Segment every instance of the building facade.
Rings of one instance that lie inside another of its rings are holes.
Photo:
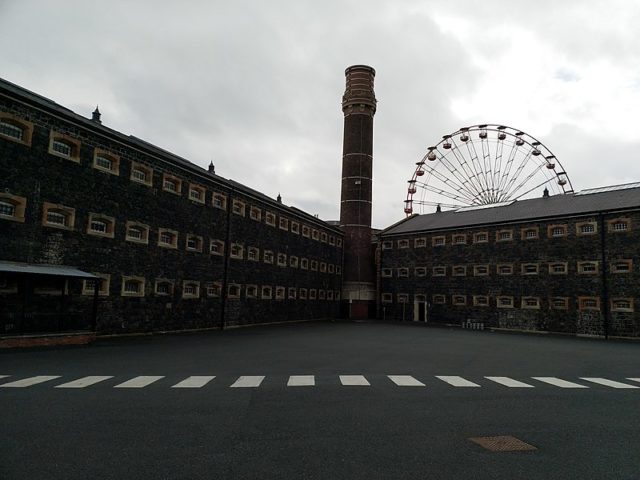
[[[340,229],[249,188],[208,171],[137,138],[121,134],[101,124],[98,111],[90,120],[4,80],[0,84],[0,261],[77,267],[100,277],[97,328],[101,333],[217,327],[253,323],[336,317],[339,307],[342,273],[343,235]],[[52,277],[28,281],[8,271],[0,275],[1,331],[6,334],[41,329],[35,317],[60,313],[60,302],[65,303],[65,315],[85,315],[94,293],[93,280],[71,283]],[[64,301],[53,296],[62,289]]]
[[[640,318],[637,312],[640,285],[638,271],[640,236],[640,183],[514,202],[510,205],[462,209],[425,215],[415,215],[381,232],[379,246],[380,309],[384,318],[434,322],[476,327],[630,337],[640,337]]]

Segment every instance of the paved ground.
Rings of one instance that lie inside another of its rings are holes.
[[[0,352],[0,406],[0,479],[101,479],[106,478],[201,479],[425,479],[516,479],[640,479],[640,356],[640,344],[526,336],[430,328],[409,324],[349,323],[316,323],[252,328],[202,334],[103,341],[90,347]],[[491,452],[468,440],[472,437],[512,435],[538,449],[526,452]]]

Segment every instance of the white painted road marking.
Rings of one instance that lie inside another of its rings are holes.
[[[287,386],[315,386],[315,377],[312,375],[291,375],[288,381]]]
[[[143,388],[165,377],[163,376],[137,376],[127,381],[117,385],[113,388]]]
[[[114,377],[112,376],[87,376],[73,381],[58,385],[54,388],[84,388],[88,386],[93,385],[100,382]]]
[[[487,379],[502,385],[512,388],[534,388],[534,386],[513,379],[509,377],[485,376]]]
[[[241,376],[229,387],[235,388],[239,388],[258,387],[260,386],[265,377],[263,376]]]
[[[412,386],[423,387],[426,385],[413,377],[408,375],[388,375],[389,379],[399,386]]]
[[[480,387],[480,385],[467,380],[459,376],[437,376],[435,377],[455,387]]]
[[[36,376],[4,384],[0,385],[0,387],[7,387],[22,388],[41,383],[55,379],[61,377],[58,375],[43,375],[41,376]]]
[[[640,378],[626,378],[629,380],[636,382],[640,382]]]
[[[201,388],[215,378],[215,376],[191,376],[174,385],[170,388]]]
[[[556,386],[562,388],[576,388],[585,389],[589,387],[571,382],[554,377],[530,377],[536,380]]]
[[[342,385],[349,386],[370,386],[370,384],[364,376],[360,375],[340,375],[339,377]]]
[[[3,378],[9,377],[9,375],[0,375],[0,379]]]
[[[636,389],[640,388],[640,387],[633,385],[623,383],[610,380],[604,378],[584,377],[579,377],[583,380],[602,385],[614,388],[623,389]]]

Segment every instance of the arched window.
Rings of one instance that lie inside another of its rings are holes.
[[[43,225],[50,227],[65,229],[73,229],[75,222],[75,210],[60,204],[53,204],[45,202],[43,206]]]
[[[16,207],[12,202],[5,200],[0,200],[0,215],[11,217],[14,217],[16,213]]]
[[[21,141],[23,141],[25,134],[25,129],[21,126],[15,123],[10,120],[4,119],[0,119],[0,134]]]
[[[0,112],[0,137],[28,146],[31,145],[33,129],[33,124],[7,113]]]

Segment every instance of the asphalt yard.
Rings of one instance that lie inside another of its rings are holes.
[[[640,479],[640,344],[430,328],[412,324],[327,322],[245,328],[220,332],[104,340],[87,347],[1,352],[0,357],[0,478],[15,479],[136,478],[343,479],[554,478]]]

